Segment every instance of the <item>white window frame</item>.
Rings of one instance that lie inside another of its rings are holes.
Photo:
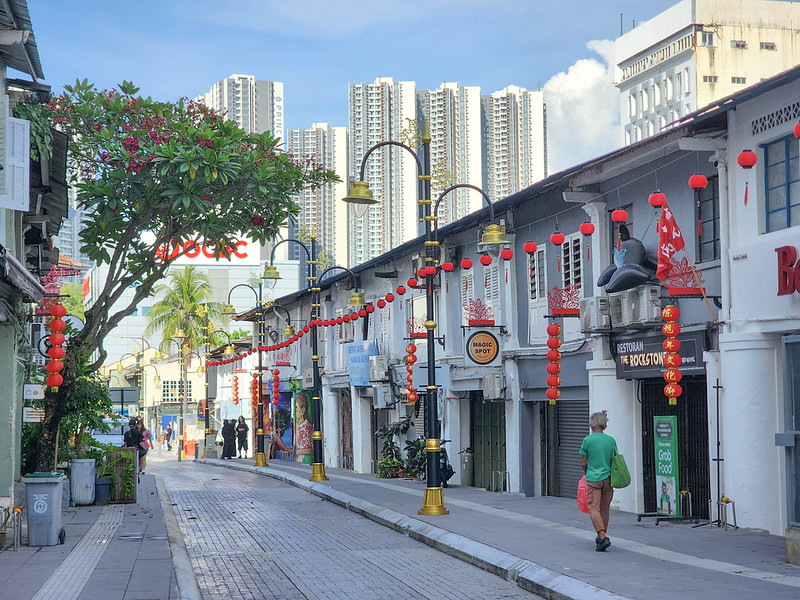
[[[546,327],[547,323],[544,317],[548,312],[547,295],[548,288],[547,283],[547,247],[543,244],[533,253],[527,255],[527,263],[526,267],[527,273],[527,292],[529,303],[529,312],[528,335],[529,343],[545,343],[547,338]],[[536,290],[532,290],[532,282],[535,278],[536,284]]]

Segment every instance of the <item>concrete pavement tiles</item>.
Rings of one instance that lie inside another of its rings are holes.
[[[328,469],[329,482],[310,483],[308,466],[272,460],[269,468],[256,468],[245,462],[208,459],[200,462],[258,473],[286,481],[478,566],[500,574],[545,597],[577,599],[611,597],[654,600],[681,597],[707,600],[743,598],[800,599],[800,570],[785,563],[784,539],[757,531],[697,527],[666,522],[656,526],[652,520],[637,521],[636,515],[613,510],[609,530],[613,546],[604,554],[594,552],[594,535],[587,516],[578,511],[573,500],[547,497],[527,498],[519,494],[499,494],[473,488],[452,487],[445,490],[445,504],[451,514],[437,517],[418,517],[425,483],[401,480],[383,480],[338,469]]]

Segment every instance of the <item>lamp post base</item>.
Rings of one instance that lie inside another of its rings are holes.
[[[254,466],[259,467],[268,467],[268,464],[266,460],[265,453],[263,452],[259,452],[256,454]]]
[[[312,463],[312,474],[309,481],[314,482],[324,481],[328,481],[329,479],[326,475],[324,465],[323,463]]]
[[[443,491],[443,487],[426,487],[423,498],[423,506],[418,512],[419,515],[428,516],[436,516],[449,514],[449,512],[444,506]]]

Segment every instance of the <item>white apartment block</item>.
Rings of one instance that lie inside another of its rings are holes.
[[[253,75],[234,74],[212,85],[210,91],[195,99],[224,114],[228,120],[232,120],[247,133],[261,133],[269,131],[276,137],[284,140],[284,92],[283,83],[264,80],[256,80]]]
[[[388,146],[377,150],[371,154],[366,164],[365,178],[379,203],[369,208],[360,219],[351,213],[348,218],[351,223],[348,248],[349,264],[356,265],[384,253],[417,236],[421,230],[417,214],[417,166],[413,156],[401,148]],[[403,141],[403,130],[408,129],[411,121],[417,119],[415,82],[397,82],[390,78],[377,78],[374,83],[349,84],[349,160],[351,176],[358,179],[363,155],[371,146],[384,141]]]
[[[483,150],[481,142],[481,107],[480,88],[476,86],[460,86],[456,83],[442,83],[438,90],[418,91],[419,112],[427,118],[431,137],[432,197],[434,203],[443,190],[456,183],[466,183],[482,187],[482,166]],[[446,194],[437,212],[439,226],[443,226],[481,208],[483,200],[480,194],[468,189],[458,189]]]
[[[347,132],[346,127],[333,127],[326,123],[314,123],[309,129],[288,129],[285,149],[297,159],[302,161],[308,158],[339,175],[342,182],[312,190],[307,188],[294,199],[300,207],[300,211],[295,229],[305,229],[316,233],[318,249],[323,250],[336,266],[350,267],[347,249],[348,235],[347,206],[341,199],[347,195],[347,176],[350,171],[348,167]],[[289,243],[289,258],[305,261],[304,255],[298,245]],[[293,230],[290,237],[295,237]]]
[[[620,119],[623,135],[621,142],[626,145],[658,133],[687,114],[800,63],[800,3],[775,0],[683,0],[667,10],[616,39],[615,50],[617,65],[615,81],[620,93]]]

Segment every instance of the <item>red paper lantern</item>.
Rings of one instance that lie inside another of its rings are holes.
[[[391,293],[387,293],[385,297],[385,300],[388,302],[392,302],[396,299],[395,298],[394,294]]]
[[[472,260],[468,259],[463,259],[460,264],[462,269],[467,270],[471,269],[473,265]]]
[[[552,401],[557,399],[560,395],[560,390],[557,388],[553,387],[549,387],[546,391],[545,393],[548,399]]]
[[[557,231],[555,231],[550,237],[550,239],[551,243],[558,246],[558,245],[562,245],[564,243],[565,237],[561,232]]]
[[[357,312],[355,312],[350,314],[350,318],[351,322],[356,321],[358,320],[359,316]]]
[[[401,296],[405,294],[406,292],[407,291],[405,286],[399,285],[396,289],[396,293]]]
[[[418,399],[418,396],[416,392],[409,392],[407,396],[408,402],[413,403]]]
[[[513,251],[510,249],[506,248],[501,250],[500,255],[502,259],[507,261],[512,259],[513,257]]]
[[[58,332],[63,331],[66,327],[66,322],[59,318],[55,318],[50,321],[48,326],[52,331],[56,331]]]
[[[345,316],[341,317],[342,321],[346,323],[348,323],[352,320],[351,319],[349,315],[343,315]],[[338,323],[338,318],[337,321]]]
[[[367,313],[373,313],[375,310],[375,306],[373,305],[367,305],[365,310],[366,310]]]
[[[680,382],[682,378],[682,374],[680,370],[671,368],[666,370],[663,376],[665,381],[669,383],[676,383]]]
[[[665,355],[664,360],[664,364],[666,367],[676,369],[680,367],[682,363],[682,357],[678,354],[674,352],[670,352]]]
[[[561,345],[562,343],[559,337],[552,337],[547,339],[547,346],[551,349],[558,349]]]
[[[408,344],[406,347],[406,353],[408,354],[412,354],[416,353],[417,349],[416,345],[414,344]]]
[[[486,266],[490,265],[492,261],[492,257],[491,256],[487,254],[482,254],[479,259],[480,263],[484,266]]]
[[[66,316],[67,312],[66,308],[60,304],[55,304],[50,307],[50,315],[54,317],[59,318]]]
[[[588,221],[581,224],[579,228],[582,235],[588,236],[592,235],[595,231],[595,227],[593,223]]]
[[[676,383],[668,383],[664,388],[664,393],[667,397],[672,398],[679,397],[682,393],[682,389],[680,385]]]
[[[49,335],[49,341],[51,345],[55,346],[59,346],[63,345],[65,341],[65,335],[59,332],[55,332]]]
[[[378,308],[384,308],[386,305],[386,301],[382,299],[377,300],[377,304]]]
[[[650,205],[655,208],[659,208],[663,206],[666,202],[666,196],[658,190],[650,195],[648,199]]]
[[[560,325],[557,323],[550,323],[547,327],[546,332],[547,330],[548,335],[553,336],[557,336],[561,333],[562,329]]]
[[[304,332],[301,330],[297,332],[296,338],[302,338],[304,336]]]
[[[556,362],[560,360],[562,356],[561,352],[557,350],[549,350],[546,355],[547,359],[552,362]]]
[[[53,346],[48,349],[47,353],[50,358],[54,360],[58,360],[62,359],[65,355],[65,350],[60,347]]]
[[[740,166],[745,169],[751,169],[757,162],[757,157],[756,153],[748,149],[741,152],[738,156],[737,161]]]
[[[413,354],[407,354],[405,358],[405,362],[409,365],[413,365],[417,360],[417,357]]]
[[[550,375],[556,375],[561,372],[561,367],[558,363],[554,362],[552,362],[547,365],[546,366],[546,372]]]
[[[441,269],[446,272],[451,272],[454,270],[454,266],[452,262],[445,262],[441,264]]]
[[[560,377],[556,375],[551,375],[546,378],[546,382],[549,387],[558,387],[562,381]]]
[[[310,327],[308,326],[304,326],[302,329],[303,332],[308,333],[310,331]]]
[[[428,265],[430,266],[425,267],[425,274],[431,276],[435,276],[436,274],[436,267],[432,265]]]
[[[662,344],[662,346],[666,352],[671,353],[678,352],[681,346],[681,342],[676,338],[669,337]]]
[[[680,332],[680,325],[674,322],[668,322],[663,325],[662,330],[663,335],[667,337],[677,337]]]
[[[279,400],[280,399],[276,398],[274,399],[273,400],[273,405],[278,406],[279,404]]]
[[[47,363],[46,370],[50,373],[57,373],[62,370],[64,366],[62,362],[53,360]]]
[[[661,315],[663,320],[668,321],[677,321],[680,316],[680,311],[676,306],[672,305],[667,305],[662,311]]]
[[[341,317],[337,317],[335,321],[337,322],[335,323],[340,325],[344,322],[344,318],[340,316]],[[348,320],[349,322],[349,319]]]
[[[57,373],[53,373],[47,376],[46,381],[47,385],[53,388],[53,391],[57,391],[58,387],[63,383],[63,377]]]
[[[793,130],[794,137],[800,139],[800,122],[799,122],[794,125]]]
[[[358,316],[362,318],[366,317],[368,313],[367,310],[366,310],[362,308],[358,310]]]
[[[534,242],[530,242],[530,241],[523,244],[523,249],[527,254],[531,254],[536,252],[537,248],[537,244]]]
[[[618,223],[625,223],[628,219],[628,214],[626,210],[622,209],[617,209],[612,212],[611,218],[613,222]]]
[[[415,278],[409,278],[407,281],[407,285],[411,288],[416,288],[418,284],[418,280]]]
[[[408,363],[406,367],[407,371],[407,372],[412,373],[413,369],[413,365],[409,364]]]
[[[707,179],[704,175],[700,174],[693,174],[688,181],[689,187],[694,190],[701,190],[706,188],[708,183]]]

